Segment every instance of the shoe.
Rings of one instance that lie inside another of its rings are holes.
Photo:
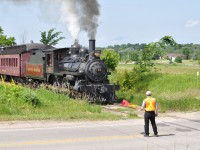
[[[144,137],[149,137],[149,134],[145,134]]]
[[[154,134],[155,137],[158,137],[158,134]]]

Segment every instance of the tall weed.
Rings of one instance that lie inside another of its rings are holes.
[[[130,101],[130,102],[134,104],[141,105],[141,104],[143,100],[146,96],[145,94],[147,90],[151,90],[153,94],[153,98],[154,96],[158,101],[160,103],[160,107],[161,111],[173,110],[182,111],[195,110],[199,110],[200,108],[200,101],[198,97],[200,97],[200,81],[196,78],[195,74],[172,74],[150,73],[144,74],[138,78],[137,75],[132,72],[126,72],[123,74],[126,74],[125,79],[121,79],[120,85],[122,88],[117,94],[119,98],[119,100],[126,99]]]

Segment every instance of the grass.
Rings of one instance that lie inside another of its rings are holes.
[[[197,72],[200,72],[200,67],[197,62],[189,61],[185,61],[181,64],[175,64],[169,65],[167,61],[158,60],[160,61],[155,61],[155,65],[157,69],[157,72],[153,73],[138,83],[133,85],[133,87],[136,86],[142,87],[140,91],[134,91],[134,87],[126,91],[119,91],[117,94],[120,100],[125,99],[129,100],[133,104],[141,105],[143,100],[146,96],[145,97],[145,93],[148,89],[152,91],[154,97],[158,100],[161,112],[172,111],[193,111],[200,110],[200,76],[197,76]],[[111,77],[111,79],[116,81],[122,79],[122,74],[125,70],[127,71],[131,71],[135,64],[121,64],[117,67],[118,72],[114,74],[116,75]]]
[[[90,104],[83,100],[74,100],[70,98],[63,94],[58,94],[54,92],[43,89],[42,88],[34,90],[25,88],[18,85],[7,84],[4,86],[0,82],[0,120],[112,120],[123,119],[127,118],[126,116],[118,115],[107,112],[102,111],[102,107],[98,105]]]
[[[185,73],[181,74],[161,74],[157,79],[150,82],[149,85],[149,89],[150,89],[154,92],[155,98],[156,96],[159,102],[160,102],[160,106],[162,111],[172,110],[179,111],[186,111],[193,110],[191,111],[199,110],[200,108],[200,102],[199,98],[200,94],[200,82],[195,75],[196,74],[190,73]]]
[[[169,66],[169,61],[167,60],[157,60],[152,62],[154,62],[156,69],[157,67],[157,72],[162,73],[176,74],[191,73],[196,74],[198,70],[200,73],[200,65],[198,65],[197,61],[185,60],[184,59],[182,63],[178,63],[170,64]],[[119,64],[116,69],[117,69],[118,73],[121,73],[125,71],[125,70],[130,71],[133,69],[134,65],[135,64]]]

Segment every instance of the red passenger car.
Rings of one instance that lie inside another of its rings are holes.
[[[0,55],[0,75],[4,75],[3,76],[6,80],[10,80],[12,78],[11,77],[20,82],[21,80],[25,80],[30,76],[34,78],[43,78],[44,76],[44,68],[43,58],[42,58],[44,54],[42,51],[47,48],[51,48],[50,47],[43,44],[35,43],[29,43],[31,44],[18,45],[9,47],[1,48]],[[36,52],[38,53],[40,54],[36,55]]]

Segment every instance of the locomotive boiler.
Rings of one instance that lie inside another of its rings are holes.
[[[100,59],[99,55],[99,51],[95,50],[95,40],[89,40],[89,49],[82,47],[76,40],[71,47],[65,48],[56,48],[42,44],[36,43],[31,43],[22,45],[18,45],[9,47],[5,47],[1,52],[0,57],[0,74],[4,76],[5,79],[9,80],[12,78],[18,82],[26,82],[31,81],[37,83],[45,82],[53,85],[53,86],[66,88],[74,92],[85,96],[90,102],[107,103],[112,103],[116,100],[116,96],[115,91],[119,90],[119,85],[115,84],[111,84],[108,79],[109,72],[104,62]]]

